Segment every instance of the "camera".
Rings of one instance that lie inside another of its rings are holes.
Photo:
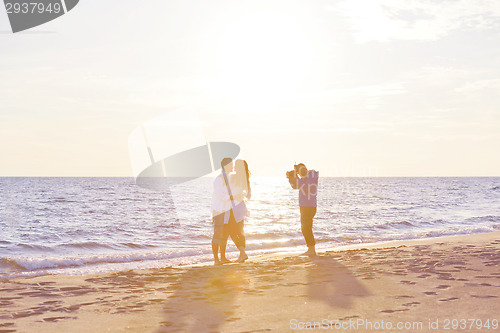
[[[294,164],[294,170],[288,171],[286,173],[286,177],[289,178],[297,178],[298,176],[299,171],[302,165],[300,164]]]
[[[289,178],[297,178],[299,175],[304,178],[307,173],[307,169],[303,163],[299,163],[294,165],[294,170],[286,172],[286,177]]]

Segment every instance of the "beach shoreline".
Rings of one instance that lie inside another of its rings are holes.
[[[267,254],[249,259],[246,263],[215,266],[207,263],[168,268],[123,271],[94,275],[47,275],[0,282],[0,332],[57,331],[77,332],[98,331],[129,332],[243,332],[270,330],[284,332],[315,328],[307,325],[321,324],[324,329],[335,330],[334,323],[386,323],[422,323],[422,328],[402,329],[398,331],[445,331],[446,319],[451,330],[454,319],[489,321],[490,331],[494,320],[499,320],[500,274],[500,232],[434,237],[429,238],[348,245],[320,252],[317,258],[302,257],[294,253]],[[370,327],[352,326],[342,330],[355,332],[370,331]],[[438,330],[431,327],[437,320]]]

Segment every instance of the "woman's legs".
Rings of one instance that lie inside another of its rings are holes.
[[[236,223],[236,228],[235,226],[236,232],[236,234],[238,235],[238,239],[239,247],[237,248],[243,248],[243,251],[246,247],[246,240],[244,232],[244,222],[243,220],[241,221]]]
[[[239,259],[238,257],[237,262],[244,262],[247,258],[248,260],[248,255],[247,255],[245,250],[246,246],[246,242],[245,237],[243,230],[243,221],[238,223],[237,224],[238,227],[236,227],[240,230],[238,233],[240,238],[238,242],[239,244],[238,248],[240,252]]]
[[[231,261],[226,258],[226,250],[227,240],[231,235],[231,238],[240,252],[237,262],[242,262],[249,258],[248,257],[245,251],[246,243],[244,232],[244,221],[236,222],[231,210],[228,224],[224,224],[224,213],[214,219],[214,233],[212,241],[212,249],[215,264],[226,263]],[[221,256],[219,261],[218,255],[219,250]]]
[[[219,244],[212,241],[212,249],[214,260],[214,264],[216,265],[220,264],[220,261],[218,256],[219,248]]]
[[[242,262],[249,258],[245,251],[246,247],[246,240],[244,232],[244,222],[243,220],[241,221],[234,224],[234,225],[232,238],[240,252],[239,259],[238,257],[237,262]]]
[[[237,262],[242,262],[249,258],[248,257],[245,251],[246,243],[244,232],[244,221],[236,222],[232,210],[231,213],[228,225],[229,229],[229,234],[231,238],[240,252],[239,259],[238,257]]]

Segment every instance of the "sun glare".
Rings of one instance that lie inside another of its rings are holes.
[[[305,29],[293,17],[280,12],[268,10],[255,12],[242,16],[230,24],[220,41],[219,50],[219,68],[223,74],[224,89],[235,98],[246,99],[257,97],[263,99],[271,99],[284,93],[288,93],[299,86],[307,74],[313,60],[313,45]]]

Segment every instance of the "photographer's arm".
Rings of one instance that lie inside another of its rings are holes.
[[[296,177],[291,176],[289,177],[288,178],[289,182],[291,186],[293,189],[297,189],[299,188],[298,185],[298,178]]]

